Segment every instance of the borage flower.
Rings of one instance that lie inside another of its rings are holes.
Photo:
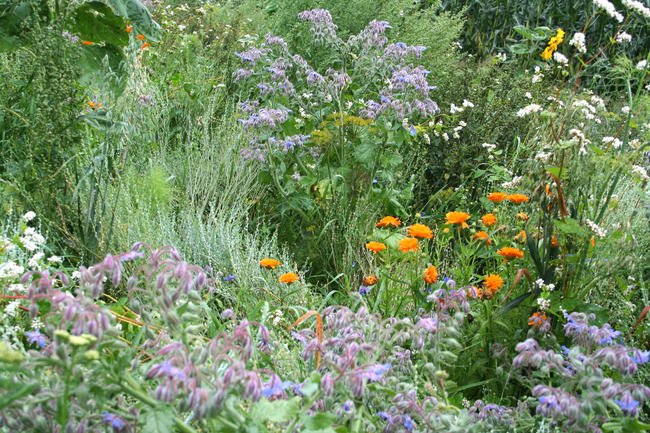
[[[419,244],[416,238],[405,238],[401,240],[400,240],[398,244],[399,244],[398,250],[402,252],[406,253],[410,251],[416,251],[420,249]]]

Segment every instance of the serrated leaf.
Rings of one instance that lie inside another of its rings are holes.
[[[159,406],[144,413],[145,414],[140,416],[143,421],[143,425],[141,433],[168,433],[174,431],[174,410],[168,406]]]

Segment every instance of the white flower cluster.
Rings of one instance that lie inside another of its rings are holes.
[[[38,248],[38,244],[42,244],[45,242],[45,238],[32,227],[27,227],[24,232],[20,240],[26,250],[30,251],[34,251]]]
[[[613,4],[607,0],[593,0],[594,6],[605,11],[609,16],[613,18],[620,23],[623,22],[624,18],[623,15],[618,12]]]
[[[517,112],[517,116],[520,117],[524,117],[530,114],[542,111],[542,107],[540,105],[536,104],[531,104],[521,109]]]
[[[541,69],[539,66],[535,66],[535,73],[532,78],[531,82],[534,84],[540,81],[544,76],[544,75],[545,74],[541,73]]]
[[[552,152],[547,152],[539,151],[535,156],[535,158],[534,159],[539,162],[546,163],[548,162],[552,155]]]
[[[503,62],[505,62],[507,59],[507,55],[504,53],[497,53],[495,57],[498,61]]]
[[[24,267],[19,265],[12,261],[10,261],[0,264],[0,278],[10,278],[14,279],[20,277],[24,272]]]
[[[580,109],[581,113],[589,120],[593,120],[597,123],[601,123],[600,119],[596,117],[596,112],[597,112],[596,108],[592,105],[585,99],[580,99],[573,102],[572,105],[573,108]]]
[[[600,227],[595,223],[592,221],[586,218],[585,222],[586,224],[591,230],[595,234],[600,238],[604,238],[607,234],[607,230],[604,229]]]
[[[542,312],[546,311],[550,308],[551,304],[550,300],[545,298],[540,297],[540,298],[537,299],[537,303],[539,307],[539,308]]]
[[[582,33],[578,32],[573,35],[573,36],[571,40],[569,41],[569,45],[574,46],[579,53],[584,54],[586,53],[585,35]]]
[[[495,145],[497,144],[492,144],[485,142],[487,143],[483,143],[482,146],[483,148],[487,149],[488,152],[491,152],[495,150],[497,146]]]
[[[621,107],[621,112],[623,112],[625,114],[629,114],[630,110],[630,107],[626,105],[626,106]]]
[[[31,211],[27,211],[22,217],[25,222],[28,222],[32,220],[36,216],[35,212]]]
[[[636,66],[637,71],[638,70],[642,70],[646,69],[647,65],[647,60],[643,60],[639,62],[638,62]]]
[[[592,143],[591,142],[580,129],[574,128],[569,130],[569,137],[571,141],[576,142],[580,145],[579,152],[580,154],[585,155],[587,154],[586,146]]]
[[[464,99],[462,105],[460,106],[456,106],[456,105],[452,103],[450,109],[450,113],[453,114],[463,112],[465,108],[473,108],[474,104],[466,99]]]
[[[650,9],[644,6],[640,1],[630,0],[622,0],[622,3],[628,8],[633,10],[642,15],[646,18],[650,18]]]
[[[627,43],[631,42],[632,38],[633,37],[629,34],[623,31],[621,32],[620,32],[616,38],[616,42],[619,43]]]
[[[554,51],[553,58],[554,60],[561,65],[567,65],[568,63],[568,58],[561,53],[557,51],[555,53]]]
[[[516,187],[523,179],[523,176],[515,176],[510,182],[506,182],[502,184],[502,187],[507,189],[511,189]]]
[[[39,263],[43,258],[45,253],[41,252],[37,252],[28,262],[28,266],[31,268],[35,268],[39,267]]]
[[[632,173],[637,175],[644,181],[649,181],[650,179],[646,170],[646,169],[641,166],[637,165],[633,165],[631,171]]]
[[[602,139],[603,144],[607,145],[611,144],[611,146],[615,149],[617,149],[621,147],[622,143],[618,138],[607,136]]]

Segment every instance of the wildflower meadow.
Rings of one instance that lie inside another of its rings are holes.
[[[440,0],[313,0],[0,0],[0,287],[0,432],[114,433],[284,432],[288,433],[435,432],[632,433],[650,431],[650,41],[650,5],[647,0],[514,1]]]

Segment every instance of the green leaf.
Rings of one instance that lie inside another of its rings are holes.
[[[120,46],[124,46],[128,44],[129,40],[125,27],[124,20],[113,13],[112,9],[102,2],[95,1],[85,3],[76,10],[74,16],[74,25],[71,30],[83,40],[95,42],[107,41]]]
[[[319,412],[312,416],[304,414],[301,416],[300,420],[306,430],[317,431],[326,429],[332,426],[332,425],[338,418],[335,414],[327,413],[321,413]]]
[[[561,231],[566,234],[572,234],[582,236],[586,236],[586,230],[581,226],[577,220],[570,218],[566,218],[564,222],[558,220],[554,220],[554,225]]]
[[[116,96],[121,94],[124,90],[126,83],[124,76],[125,71],[122,65],[125,57],[121,49],[109,41],[102,45],[93,45],[83,46],[82,51],[82,55],[79,64],[82,74],[78,82],[84,86],[96,85],[99,82],[107,83],[109,88]],[[104,66],[104,59],[107,59],[108,71]]]
[[[251,410],[250,415],[253,420],[260,424],[268,422],[282,423],[290,421],[293,418],[298,415],[301,398],[295,397],[289,400],[279,400],[271,401],[264,399],[262,399],[255,404]]]
[[[355,147],[353,153],[355,160],[363,165],[368,168],[372,167],[376,157],[377,151],[377,146],[373,141],[369,140],[363,140],[360,144]]]
[[[166,433],[174,431],[174,410],[169,406],[159,406],[144,413],[145,414],[140,416],[143,421],[143,425],[141,433]]]
[[[159,24],[155,22],[147,8],[138,0],[107,0],[119,14],[133,23],[137,32],[145,36],[152,41],[159,41],[161,33],[161,30]]]

